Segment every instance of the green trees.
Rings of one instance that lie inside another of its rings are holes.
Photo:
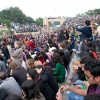
[[[0,12],[0,21],[1,23],[5,23],[8,27],[10,27],[10,23],[13,22],[17,23],[15,22],[20,23],[30,23],[34,22],[34,19],[30,17],[25,15],[18,7],[10,7],[9,9],[5,9]]]
[[[96,9],[92,10],[88,10],[87,12],[84,12],[88,15],[96,15],[100,14],[100,9]]]
[[[25,22],[27,23],[31,23],[35,22],[35,20],[28,16],[27,15]]]
[[[10,8],[2,10],[0,13],[0,22],[5,24],[9,27],[8,28],[10,27],[10,23],[12,22],[17,23],[22,23],[20,24],[24,23],[22,24],[27,23],[34,23],[32,22],[36,23],[36,24],[41,26],[42,28],[43,24],[43,19],[39,17],[39,18],[36,19],[36,21],[32,18],[28,16],[27,16],[17,7],[10,7]]]
[[[94,15],[96,15],[100,14],[100,9],[95,9],[94,11]]]
[[[9,29],[10,25],[10,20],[9,19],[5,19],[2,17],[1,16],[3,16],[0,11],[0,18],[0,22],[3,23],[4,26],[6,24],[8,27]]]
[[[27,17],[18,7],[13,7],[15,8],[11,7],[8,9],[6,9],[2,10],[0,18],[1,17],[3,19],[7,19],[13,22],[22,23],[27,23],[31,21],[33,22],[33,19],[31,17]]]
[[[39,17],[40,18],[37,18],[35,22],[36,24],[41,26],[42,28],[43,24],[43,18]]]
[[[76,15],[76,17],[89,15],[99,15],[100,13],[100,9],[96,9],[92,10],[88,10],[87,12],[79,14]]]

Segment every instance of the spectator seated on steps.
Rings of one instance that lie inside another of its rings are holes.
[[[65,68],[63,60],[60,55],[59,53],[54,53],[52,58],[52,62],[54,66],[54,75],[56,79],[57,82],[59,83],[63,83],[65,81],[65,77],[66,71],[65,73]]]

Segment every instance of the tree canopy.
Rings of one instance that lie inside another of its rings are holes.
[[[36,24],[41,26],[42,28],[43,24],[43,18],[39,18],[41,17],[37,18],[35,22]]]
[[[24,24],[25,23],[33,23],[33,22],[37,24],[38,25],[42,26],[43,22],[43,19],[39,17],[39,18],[36,19],[36,21],[32,18],[28,16],[27,16],[17,7],[10,7],[10,8],[2,10],[0,13],[0,21],[1,23],[5,23],[8,27],[9,29],[10,25],[11,22]]]
[[[96,9],[92,10],[88,10],[87,12],[84,12],[88,15],[96,15],[100,14],[100,9]]]
[[[77,14],[76,17],[79,16],[92,15],[99,15],[100,13],[100,9],[95,9],[93,10],[89,10],[86,12],[81,14]]]

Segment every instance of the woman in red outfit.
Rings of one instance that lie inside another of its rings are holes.
[[[35,48],[35,45],[32,39],[32,37],[29,41],[29,45],[31,51],[32,50]]]

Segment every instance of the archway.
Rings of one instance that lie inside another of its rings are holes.
[[[43,29],[47,31],[48,33],[50,30],[50,23],[53,22],[60,22],[60,26],[64,24],[63,23],[67,20],[66,19],[65,17],[59,17],[55,18],[51,17],[47,18],[48,17],[44,18],[43,23]]]

